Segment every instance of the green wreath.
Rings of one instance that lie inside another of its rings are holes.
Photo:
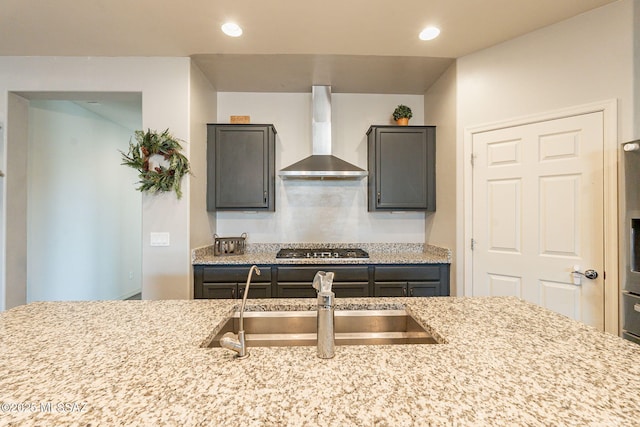
[[[183,149],[178,141],[170,134],[168,129],[160,134],[149,129],[145,132],[138,130],[134,132],[137,144],[133,144],[130,140],[128,155],[121,151],[124,165],[131,167],[139,171],[140,185],[137,190],[150,193],[175,191],[178,199],[182,197],[181,186],[181,178],[191,172],[188,159],[178,151]],[[160,166],[150,169],[149,160],[152,155],[161,155],[169,163],[168,167]]]

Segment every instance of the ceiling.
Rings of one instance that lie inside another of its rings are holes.
[[[399,93],[423,93],[454,59],[615,1],[607,0],[407,0],[397,3],[386,0],[325,0],[313,3],[299,0],[236,0],[232,1],[192,0],[100,0],[82,1],[0,0],[0,56],[192,56],[218,91],[310,91],[311,84],[331,84],[336,92]],[[224,35],[219,28],[225,21],[234,21],[244,28],[243,37],[233,38]],[[429,24],[442,29],[441,37],[429,42],[419,40],[417,34]]]
[[[108,120],[118,124],[130,130],[140,129],[142,125],[142,94],[129,92],[25,92],[21,91],[14,93],[31,101],[43,101],[72,102],[81,107]]]

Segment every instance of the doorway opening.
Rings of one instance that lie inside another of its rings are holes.
[[[121,166],[121,151],[126,152],[135,130],[142,127],[142,93],[84,92],[10,92],[8,116],[7,163],[11,165],[14,158],[25,166],[25,173],[14,177],[11,170],[7,171],[8,197],[18,205],[6,217],[7,228],[18,226],[10,236],[7,232],[7,247],[16,252],[8,259],[8,275],[6,293],[7,307],[37,301],[91,300],[127,299],[141,291],[141,218],[142,202],[140,193],[135,190],[136,172]]]

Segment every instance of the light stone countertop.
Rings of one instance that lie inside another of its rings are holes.
[[[285,264],[418,264],[450,264],[452,255],[449,249],[432,245],[399,243],[364,243],[356,244],[334,243],[292,243],[287,244],[255,244],[247,245],[246,253],[242,255],[236,255],[214,256],[213,245],[192,250],[192,265],[248,265],[255,264],[262,265]],[[276,254],[280,248],[315,248],[330,247],[361,248],[369,252],[369,258],[352,258],[280,259],[276,258]]]
[[[627,426],[640,424],[640,346],[594,329],[514,298],[441,298],[366,298],[337,300],[337,309],[405,307],[442,343],[429,345],[338,346],[333,360],[317,359],[315,347],[252,348],[249,359],[235,360],[230,350],[201,347],[239,303],[233,300],[64,302],[34,303],[0,313],[0,426],[93,425],[168,426],[516,426]],[[285,309],[313,309],[315,299],[249,300],[248,310]]]

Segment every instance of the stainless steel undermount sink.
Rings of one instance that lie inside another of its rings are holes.
[[[414,344],[437,344],[434,338],[409,314],[404,310],[335,310],[335,345]],[[317,344],[316,325],[316,311],[266,311],[262,312],[244,312],[245,339],[248,347],[312,346]],[[207,347],[220,347],[220,338],[227,332],[237,333],[239,328],[239,313],[235,313],[233,317],[229,318]]]

